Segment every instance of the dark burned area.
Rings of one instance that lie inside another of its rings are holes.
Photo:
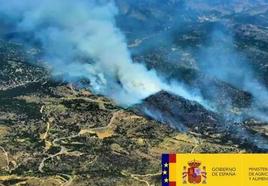
[[[78,89],[73,85],[52,80],[48,72],[42,68],[25,62],[25,58],[23,53],[18,54],[17,44],[2,41],[1,45],[8,48],[1,56],[1,80],[0,103],[0,130],[1,134],[0,147],[1,162],[0,160],[1,174],[5,177],[0,177],[2,185],[10,185],[26,181],[30,185],[38,185],[42,182],[57,184],[72,181],[73,183],[92,184],[97,180],[102,180],[100,185],[111,183],[140,184],[133,177],[151,182],[157,183],[159,178],[158,172],[161,152],[229,152],[250,151],[255,150],[252,146],[242,147],[231,141],[222,141],[222,137],[218,136],[215,131],[218,120],[218,116],[205,110],[201,106],[165,92],[161,92],[148,98],[144,101],[144,105],[157,98],[157,104],[153,102],[150,106],[160,109],[162,105],[165,113],[173,115],[175,122],[180,115],[179,121],[187,122],[187,127],[192,128],[192,132],[181,132],[147,118],[148,114],[144,117],[135,115],[132,110],[137,111],[137,108],[132,108],[128,111],[116,106],[113,102],[101,96],[97,96],[85,89]],[[167,103],[170,99],[176,106],[185,111],[176,117]],[[151,173],[153,176],[144,176]],[[192,118],[190,110],[194,113]],[[12,53],[7,51],[16,51]]]
[[[262,152],[263,150],[237,134],[243,130],[244,134],[258,140],[266,137],[267,131],[265,122],[261,124],[254,120],[249,120],[244,124],[226,123],[221,116],[207,110],[197,103],[186,100],[181,97],[162,91],[145,99],[142,104],[134,106],[127,111],[114,105],[111,101],[101,96],[97,96],[85,89],[78,89],[73,85],[52,80],[48,72],[42,68],[25,62],[26,58],[24,53],[16,53],[21,50],[18,44],[2,41],[1,45],[8,50],[1,54],[1,73],[0,110],[1,114],[0,121],[1,142],[0,140],[1,174],[6,176],[2,180],[3,185],[26,182],[31,185],[37,185],[42,182],[54,183],[71,181],[75,183],[92,184],[101,177],[101,184],[114,183],[139,184],[138,180],[131,178],[134,176],[139,179],[158,183],[158,169],[161,153],[168,152]],[[151,117],[143,109],[147,107],[162,114],[160,121],[168,125],[163,125],[147,118]],[[245,96],[239,96],[238,105],[242,105],[251,99],[247,94],[239,91],[232,91]],[[180,131],[175,130],[180,124],[184,130]],[[132,111],[133,111],[146,117],[136,116]],[[236,90],[227,86],[231,91]],[[8,162],[5,157],[7,151]],[[143,176],[147,174],[152,174],[152,176]],[[239,128],[238,132],[234,128]]]
[[[63,185],[100,186],[123,185],[160,185],[160,158],[162,153],[176,152],[181,153],[250,153],[268,152],[268,123],[255,117],[252,108],[255,99],[252,94],[229,83],[216,78],[199,70],[197,60],[199,56],[188,54],[203,48],[208,38],[207,32],[217,24],[213,21],[195,22],[199,14],[187,18],[190,23],[185,24],[184,30],[168,27],[176,23],[169,14],[164,15],[161,9],[156,11],[153,2],[150,7],[142,0],[136,5],[146,9],[146,12],[136,7],[132,8],[122,0],[116,0],[120,12],[117,18],[118,24],[127,37],[129,46],[133,46],[134,40],[142,41],[137,46],[129,47],[133,55],[134,63],[144,63],[148,69],[154,69],[168,81],[177,80],[190,87],[199,90],[204,99],[214,103],[220,109],[206,108],[202,105],[166,91],[161,91],[146,98],[140,103],[127,108],[119,107],[111,100],[100,95],[94,95],[87,87],[91,81],[82,78],[79,82],[69,83],[53,78],[48,70],[40,65],[39,57],[42,51],[34,47],[26,46],[20,42],[13,40],[19,33],[6,34],[0,42],[0,186],[21,184],[32,186]],[[268,83],[267,74],[268,70],[267,29],[256,23],[266,24],[265,15],[260,14],[257,23],[253,15],[248,23],[248,16],[245,12],[237,15],[228,15],[213,9],[213,15],[230,19],[234,22],[227,22],[226,28],[233,30],[235,49],[245,54],[255,72],[258,79],[267,87]],[[177,0],[168,1],[166,9],[176,5]],[[175,37],[167,42],[163,38],[171,33]],[[262,107],[261,111],[268,114],[268,108]],[[25,39],[31,38],[27,34]],[[150,24],[151,19],[156,21]],[[157,34],[150,35],[151,31]],[[209,10],[206,15],[211,15]],[[263,100],[264,105],[268,100]]]

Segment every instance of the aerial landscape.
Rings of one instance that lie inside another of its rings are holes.
[[[268,153],[268,0],[90,0],[44,0],[40,2],[33,0],[0,0],[0,186],[16,185],[21,186],[114,186],[140,186],[161,185],[161,154],[166,153]]]

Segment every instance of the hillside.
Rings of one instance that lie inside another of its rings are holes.
[[[115,106],[113,102],[101,96],[97,96],[85,89],[77,89],[74,85],[53,81],[45,70],[27,63],[29,53],[32,54],[32,49],[24,53],[20,45],[1,41],[1,57],[0,124],[0,185],[22,185],[39,186],[60,185],[64,183],[68,185],[102,185],[146,185],[154,183],[159,186],[160,180],[160,159],[162,152],[185,152],[189,153],[204,152],[236,152],[243,151],[229,141],[224,143],[212,137],[203,138],[195,133],[183,133],[155,121],[137,115],[130,111]]]

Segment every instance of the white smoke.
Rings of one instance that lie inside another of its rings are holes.
[[[14,24],[17,31],[22,32],[32,33],[35,40],[39,41],[42,45],[45,54],[44,56],[46,63],[51,69],[54,75],[61,76],[66,80],[70,81],[82,78],[90,80],[90,87],[96,93],[105,95],[113,99],[118,103],[125,106],[137,103],[142,99],[161,90],[166,90],[203,104],[201,97],[193,95],[181,85],[177,83],[170,85],[166,83],[158,76],[154,70],[147,70],[142,64],[133,63],[129,52],[127,46],[124,36],[116,26],[114,18],[118,11],[115,5],[112,1],[104,0],[47,0],[40,1],[32,0],[25,0],[21,1],[17,0],[0,0],[1,5],[0,10],[0,15]],[[86,58],[93,62],[85,62],[81,57]]]

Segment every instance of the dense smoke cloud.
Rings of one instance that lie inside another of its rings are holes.
[[[76,82],[83,79],[90,80],[89,88],[96,93],[110,97],[123,106],[127,106],[137,103],[150,95],[163,89],[181,96],[186,99],[196,101],[211,110],[210,105],[215,106],[214,100],[201,95],[204,89],[213,89],[209,82],[202,84],[202,88],[184,84],[179,80],[184,74],[176,74],[177,81],[167,81],[154,70],[149,70],[141,63],[134,63],[129,52],[125,37],[117,27],[118,22],[121,28],[137,28],[132,32],[140,32],[146,35],[153,32],[152,38],[150,37],[140,46],[131,50],[140,55],[149,48],[156,48],[164,42],[166,48],[172,45],[180,45],[180,43],[172,43],[175,35],[184,32],[184,28],[188,21],[193,23],[208,13],[211,8],[224,7],[232,10],[240,1],[227,1],[193,1],[169,0],[162,6],[162,1],[158,0],[152,1],[145,1],[139,0],[134,2],[121,0],[116,0],[117,5],[123,7],[120,13],[125,12],[134,15],[133,19],[128,16],[117,16],[121,21],[116,22],[115,18],[119,11],[113,1],[107,0],[44,0],[40,2],[33,0],[26,0],[22,1],[14,0],[7,1],[0,0],[0,20],[11,25],[9,32],[32,34],[31,42],[40,43],[43,53],[44,64],[50,68],[54,76],[60,77],[69,82]],[[187,43],[187,49],[192,56],[199,54],[196,60],[202,73],[232,85],[242,90],[249,92],[254,96],[255,100],[251,113],[255,116],[263,119],[267,118],[261,110],[263,100],[267,100],[268,94],[266,88],[254,77],[256,76],[247,63],[247,59],[242,54],[237,52],[235,46],[232,34],[227,34],[216,28],[212,33],[209,29],[207,35],[212,38],[207,46],[203,45],[199,53]],[[137,18],[144,17],[132,10],[136,8],[147,13],[144,19],[133,21],[137,14]],[[243,1],[243,7],[250,7],[255,5],[250,1]],[[150,14],[146,8],[157,10]],[[122,17],[129,18],[127,22]],[[230,101],[225,97],[225,103]],[[216,95],[216,91],[209,91]],[[217,18],[218,23],[223,21]],[[209,101],[204,101],[203,96]],[[197,2],[203,4],[197,6]],[[234,11],[222,11],[226,13]],[[150,17],[146,22],[146,16]],[[244,10],[240,7],[239,11]]]
[[[181,85],[175,82],[170,85],[166,83],[158,76],[154,70],[148,70],[141,64],[133,63],[125,41],[125,37],[116,26],[114,17],[118,11],[115,5],[112,1],[82,0],[44,0],[42,1],[28,0],[21,1],[13,0],[8,1],[0,0],[1,5],[0,10],[1,19],[7,19],[11,24],[15,25],[14,31],[29,33],[33,34],[33,39],[41,44],[44,54],[44,60],[55,76],[61,76],[67,81],[72,81],[84,78],[89,80],[91,89],[96,93],[105,95],[112,98],[118,103],[122,105],[128,105],[133,104],[150,95],[164,89],[203,104],[201,96],[193,96]]]

